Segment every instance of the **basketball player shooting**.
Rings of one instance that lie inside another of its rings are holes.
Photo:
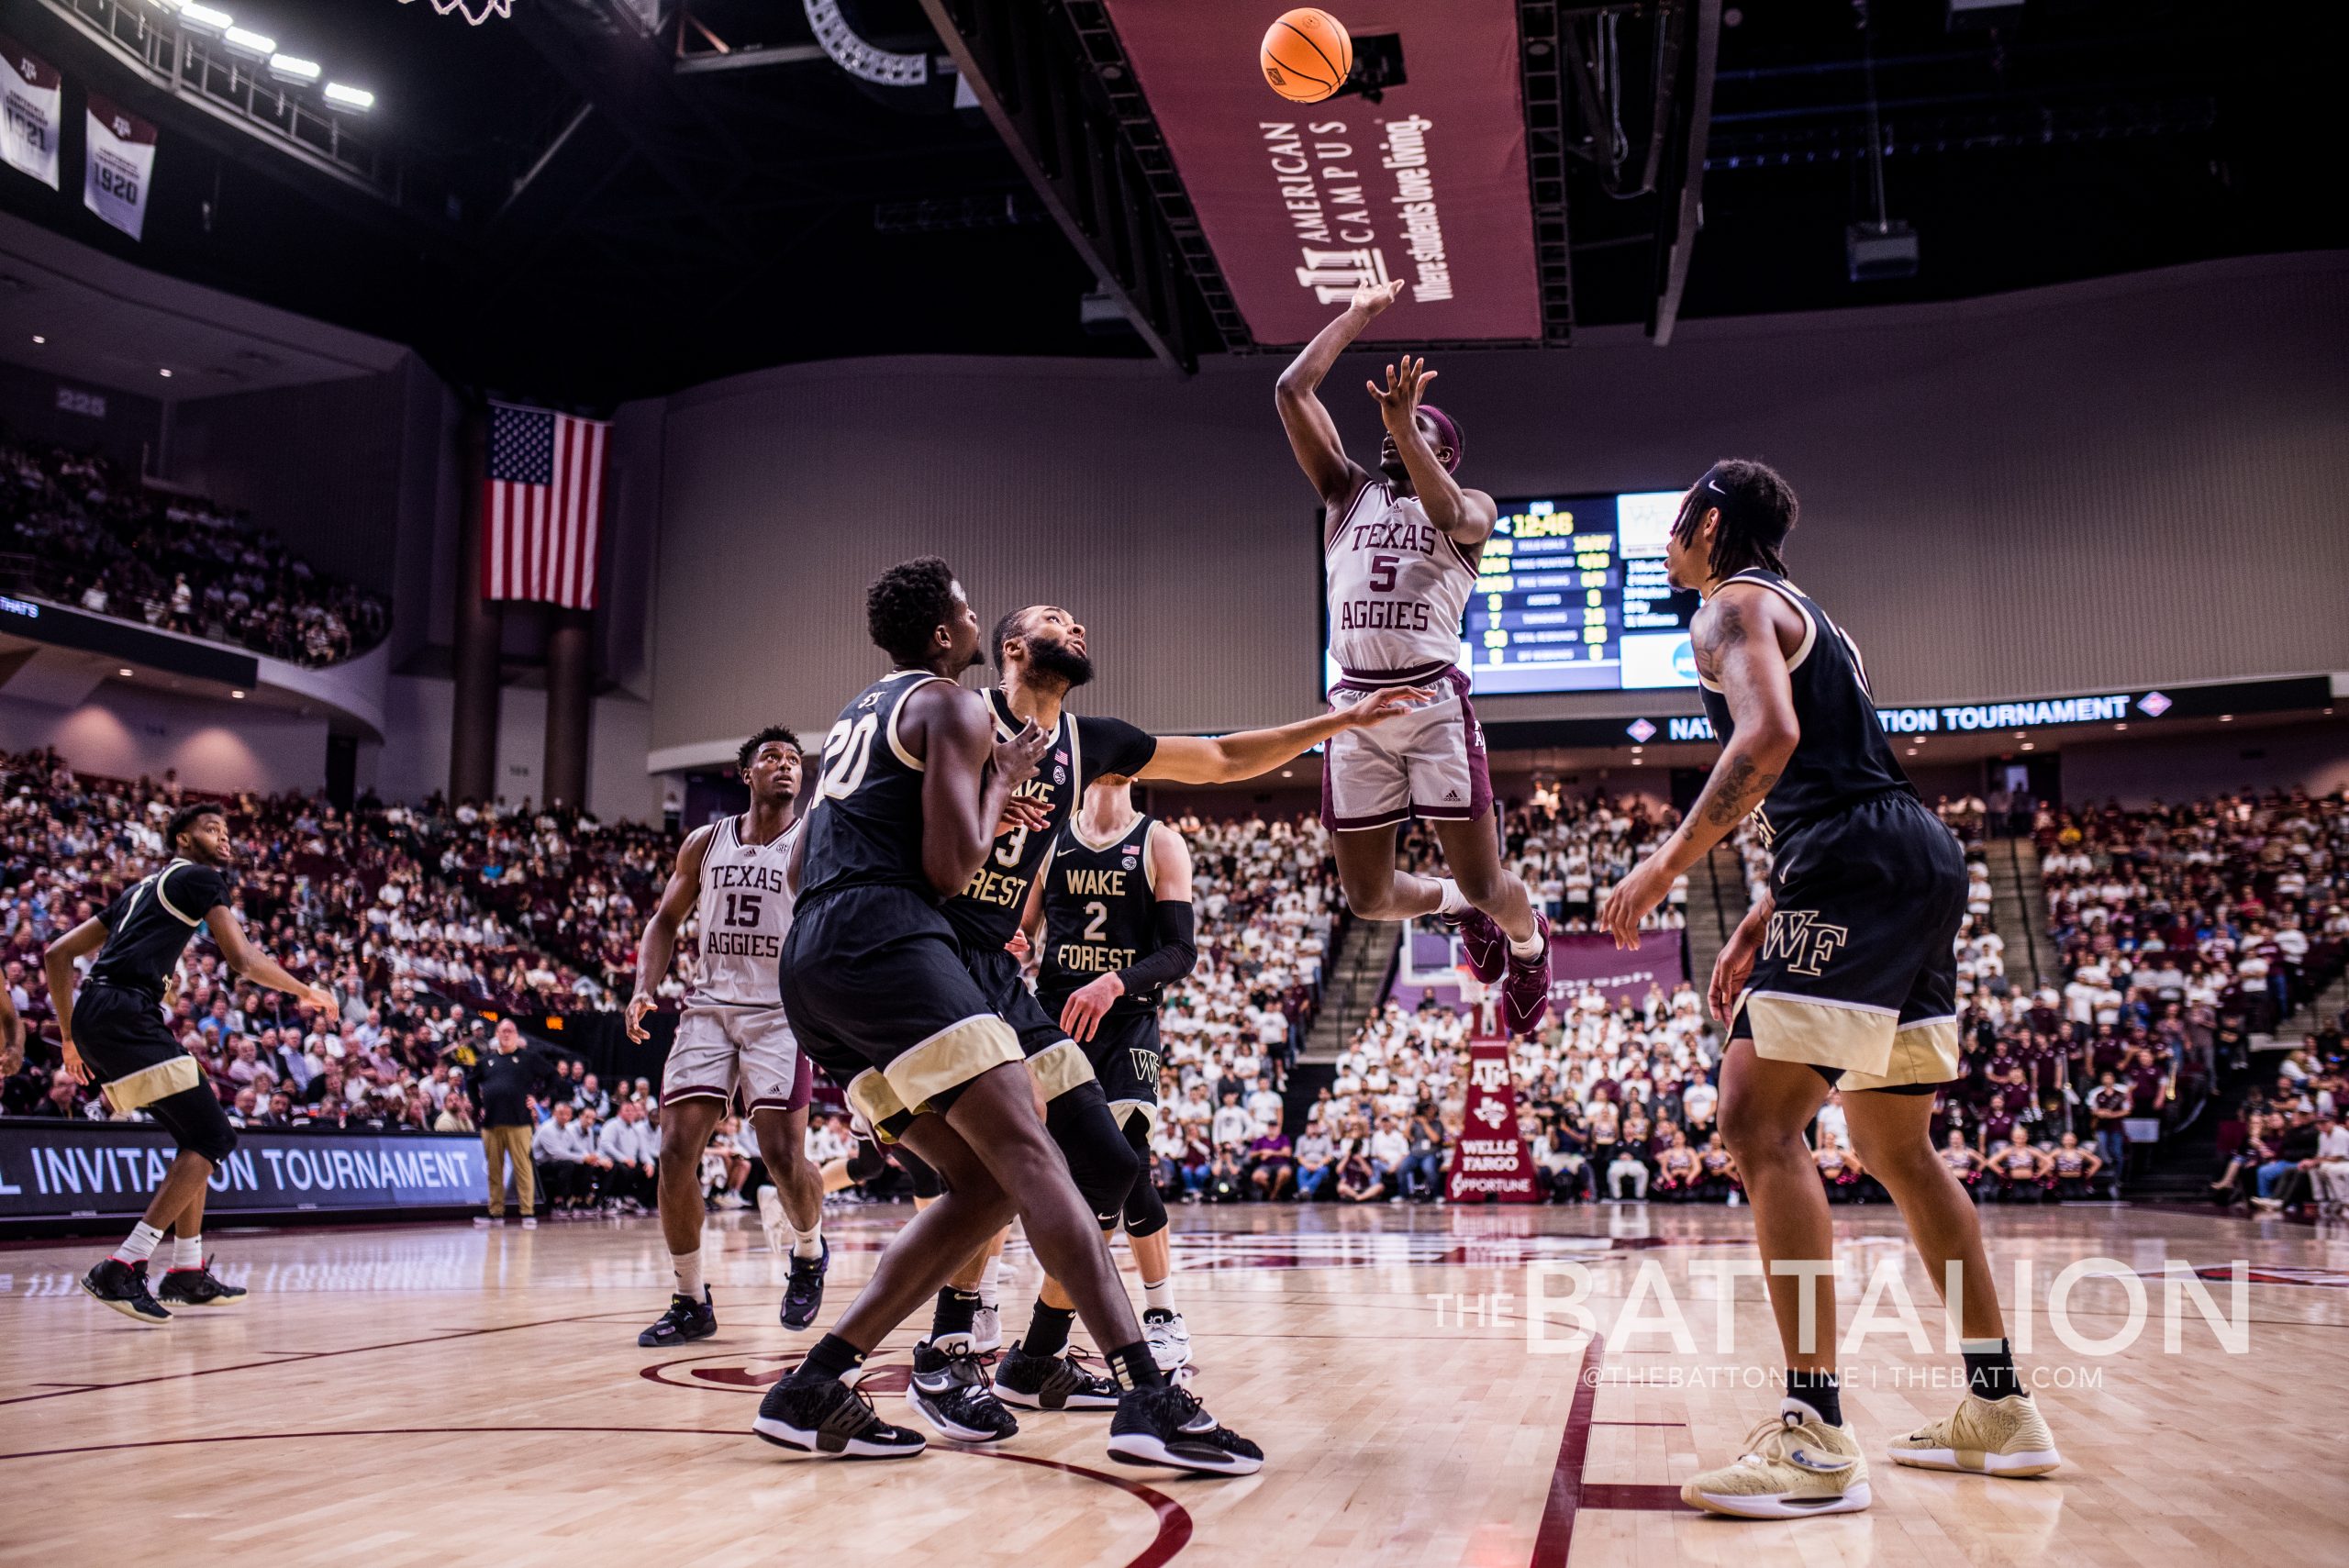
[[[1755,1430],[1739,1462],[1693,1476],[1681,1490],[1687,1504],[1724,1516],[1776,1519],[1863,1509],[1871,1502],[1866,1457],[1840,1408],[1831,1224],[1826,1195],[1804,1136],[1832,1088],[1840,1086],[1851,1139],[1866,1171],[1889,1190],[1937,1288],[1954,1268],[1968,1391],[1955,1413],[1889,1445],[1898,1464],[2008,1476],[2043,1475],[2061,1462],[2046,1423],[2017,1376],[1973,1201],[1930,1142],[1935,1089],[1960,1075],[1954,941],[1966,908],[1967,878],[1958,841],[1921,802],[1887,742],[1855,644],[1786,577],[1781,548],[1798,514],[1791,488],[1765,464],[1731,459],[1715,464],[1685,497],[1665,550],[1671,585],[1703,596],[1691,630],[1702,700],[1724,750],[1681,826],[1611,891],[1600,920],[1620,947],[1637,949],[1640,920],[1741,820],[1755,811],[1773,860],[1770,884],[1718,956],[1708,996],[1731,1036],[1722,1062],[1720,1122],[1750,1199],[1787,1372],[1780,1415]]]
[[[166,1306],[200,1307],[236,1305],[247,1293],[215,1278],[203,1253],[201,1229],[210,1176],[234,1148],[238,1138],[197,1062],[173,1035],[163,1018],[165,988],[196,929],[206,929],[230,972],[256,984],[285,993],[332,1016],[339,1004],[331,990],[297,980],[250,942],[229,902],[225,871],[235,860],[227,818],[217,805],[183,806],[170,820],[165,838],[174,858],[46,947],[43,962],[63,1044],[63,1064],[79,1083],[98,1082],[113,1115],[142,1111],[172,1137],[177,1151],[144,1215],[120,1247],[92,1268],[80,1283],[87,1295],[137,1322],[160,1327],[173,1316]],[[148,1284],[148,1263],[167,1230],[176,1232],[175,1249],[158,1299]],[[85,984],[78,984],[77,961],[94,952]]]
[[[1463,617],[1498,513],[1492,496],[1455,482],[1463,444],[1459,424],[1421,397],[1438,373],[1407,355],[1369,385],[1386,429],[1375,476],[1349,458],[1317,390],[1340,353],[1401,294],[1403,282],[1361,286],[1345,312],[1320,331],[1277,380],[1276,405],[1296,457],[1326,508],[1325,561],[1332,651],[1342,673],[1330,701],[1343,707],[1384,688],[1433,685],[1440,695],[1405,719],[1333,736],[1325,756],[1322,819],[1333,832],[1340,879],[1350,907],[1369,920],[1399,920],[1434,914],[1459,933],[1467,962],[1482,983],[1501,983],[1502,1023],[1510,1035],[1530,1034],[1551,1006],[1548,929],[1521,880],[1503,868],[1485,746],[1458,661]],[[1420,877],[1397,866],[1397,826],[1414,817],[1431,823],[1453,875]]]
[[[780,1316],[785,1329],[806,1330],[820,1310],[829,1249],[820,1233],[823,1184],[805,1150],[812,1071],[792,1033],[780,996],[778,969],[794,905],[785,873],[799,823],[796,813],[804,761],[796,735],[773,726],[743,742],[737,765],[751,798],[746,813],[696,829],[681,847],[673,873],[640,940],[635,989],[624,1019],[630,1039],[641,1042],[659,981],[668,971],[684,917],[697,906],[702,961],[663,1070],[658,1207],[676,1282],[671,1303],[662,1317],[640,1334],[640,1346],[659,1347],[710,1337],[718,1327],[700,1254],[705,1211],[698,1167],[710,1138],[740,1092],[772,1184],[759,1190],[772,1245],[790,1247],[789,1274]]]

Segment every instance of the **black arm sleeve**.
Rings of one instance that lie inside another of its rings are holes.
[[[1168,984],[1188,974],[1196,963],[1195,911],[1190,901],[1161,900],[1153,906],[1156,945],[1149,954],[1118,973],[1127,995]]]

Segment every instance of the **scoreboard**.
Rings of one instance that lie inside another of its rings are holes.
[[[1479,695],[1694,686],[1696,674],[1688,631],[1698,595],[1673,591],[1666,579],[1664,547],[1684,491],[1653,491],[1500,500],[1497,528],[1486,546],[1462,630],[1461,662]],[[1335,667],[1324,651],[1324,690],[1336,681]]]

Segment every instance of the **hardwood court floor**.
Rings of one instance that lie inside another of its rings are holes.
[[[2154,1568],[2228,1561],[2343,1562],[2349,1493],[2340,1409],[2349,1373],[2349,1231],[2110,1207],[1985,1211],[2006,1296],[2017,1259],[2035,1270],[2035,1370],[2067,1467],[2046,1480],[2006,1482],[1875,1466],[1871,1511],[1780,1525],[1714,1520],[1680,1508],[1678,1481],[1726,1458],[1778,1396],[1760,1282],[1738,1279],[1730,1311],[1704,1265],[1752,1257],[1744,1210],[1610,1206],[1571,1209],[1178,1209],[1180,1285],[1210,1409],[1265,1447],[1267,1469],[1247,1481],[1186,1479],[1108,1461],[1105,1416],[1036,1415],[999,1451],[932,1450],[914,1462],[853,1464],[792,1457],[746,1435],[759,1393],[807,1342],[774,1321],[782,1268],[743,1215],[718,1216],[707,1246],[722,1330],[683,1351],[639,1351],[633,1336],[665,1304],[666,1259],[652,1221],[213,1234],[221,1273],[253,1288],[246,1307],[142,1330],[83,1298],[73,1282],[103,1246],[49,1242],[0,1249],[0,1563],[83,1563],[140,1548],[262,1564],[2035,1564]],[[1950,1364],[1887,1329],[1845,1354],[1846,1404],[1870,1447],[1946,1410],[1954,1392],[1902,1382]],[[2162,1347],[2167,1261],[2215,1268],[2246,1260],[2249,1354],[2231,1355],[2190,1307],[2174,1355]],[[1529,1354],[1523,1304],[1531,1262],[1582,1263],[1605,1342],[1563,1354]],[[1847,1328],[1879,1258],[1891,1260],[1937,1346],[1942,1318],[1888,1207],[1838,1209]],[[867,1207],[834,1218],[831,1311],[846,1304],[903,1212]],[[2067,1298],[2072,1332],[2098,1340],[2126,1329],[2130,1284],[2143,1284],[2149,1317],[2134,1343],[2106,1356],[2066,1350],[2052,1330],[2047,1287],[2065,1265],[2099,1257]],[[1691,1340],[1615,1324],[1627,1296],[1657,1320],[1660,1281],[1687,1320]],[[1033,1262],[1015,1245],[1007,1333],[1023,1327]],[[874,1362],[902,1367],[913,1332],[899,1332]]]

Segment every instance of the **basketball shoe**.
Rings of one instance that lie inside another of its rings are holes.
[[[971,1348],[974,1353],[984,1355],[999,1351],[1003,1346],[999,1307],[983,1304],[974,1312]]]
[[[1746,1439],[1747,1450],[1734,1463],[1694,1475],[1681,1487],[1682,1501],[1709,1512],[1737,1518],[1779,1519],[1865,1509],[1872,1502],[1865,1458],[1850,1426],[1830,1426],[1798,1407],[1792,1407],[1758,1424]]]
[[[718,1327],[709,1291],[707,1285],[699,1302],[684,1294],[674,1294],[668,1308],[656,1321],[640,1333],[639,1346],[656,1349],[714,1336]]]
[[[1891,1442],[1888,1454],[1897,1462],[1911,1466],[2005,1476],[2037,1476],[2054,1471],[2062,1462],[2051,1431],[2034,1399],[2020,1394],[1991,1401],[1968,1391],[1954,1414]]]
[[[1490,917],[1472,906],[1458,916],[1441,916],[1438,922],[1460,937],[1464,957],[1477,978],[1487,985],[1499,981],[1507,966],[1509,950],[1506,934]]]
[[[1191,1345],[1186,1325],[1181,1314],[1163,1308],[1152,1308],[1145,1311],[1142,1321],[1146,1340],[1154,1362],[1162,1372],[1171,1373],[1191,1362]]]
[[[1537,912],[1534,916],[1535,935],[1541,946],[1536,956],[1529,961],[1508,952],[1504,940],[1507,974],[1501,988],[1502,1021],[1508,1033],[1528,1037],[1551,1007],[1552,962],[1548,917]]]
[[[796,1331],[810,1328],[820,1311],[829,1261],[829,1240],[820,1242],[822,1251],[815,1260],[791,1255],[785,1294],[780,1310],[780,1321],[785,1328]],[[770,1189],[761,1188],[763,1195]]]
[[[1072,1348],[1059,1356],[1030,1355],[1015,1341],[995,1371],[995,1390],[1005,1403],[1026,1408],[1047,1410],[1109,1410],[1119,1407],[1122,1391],[1114,1379],[1091,1371],[1081,1360],[1082,1352]]]
[[[765,1395],[751,1429],[763,1440],[789,1449],[835,1458],[893,1458],[918,1456],[926,1448],[926,1441],[918,1433],[881,1421],[868,1396],[834,1378],[794,1373],[778,1381]]]
[[[1194,1394],[1172,1385],[1126,1390],[1112,1420],[1108,1447],[1111,1458],[1135,1465],[1161,1465],[1210,1474],[1243,1475],[1257,1473],[1264,1460],[1258,1445],[1215,1422]]]
[[[173,1268],[166,1272],[156,1294],[160,1301],[173,1307],[228,1307],[242,1303],[249,1294],[245,1288],[228,1284],[212,1273],[208,1259],[195,1268]]]
[[[998,1399],[975,1355],[966,1350],[941,1351],[926,1340],[916,1343],[907,1396],[914,1410],[945,1440],[967,1443],[991,1443],[1017,1435],[1019,1423]]]
[[[169,1322],[173,1315],[159,1304],[149,1288],[147,1262],[127,1263],[109,1255],[92,1268],[79,1282],[84,1292],[102,1304],[147,1326],[161,1326]]]

